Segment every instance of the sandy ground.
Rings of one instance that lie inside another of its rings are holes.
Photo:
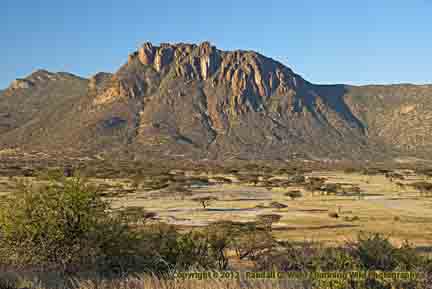
[[[159,220],[173,224],[185,226],[205,226],[214,221],[227,220],[243,222],[254,221],[258,215],[274,213],[282,216],[280,222],[273,224],[273,234],[279,239],[322,241],[328,243],[335,244],[354,239],[360,231],[385,233],[398,243],[408,240],[415,245],[425,247],[432,247],[432,198],[422,197],[411,188],[402,189],[381,175],[375,176],[337,172],[314,172],[308,176],[326,177],[328,183],[342,183],[358,185],[365,193],[364,199],[360,199],[356,196],[313,195],[302,188],[275,188],[271,189],[243,184],[219,184],[193,189],[192,194],[184,197],[174,193],[167,194],[160,191],[149,191],[141,190],[111,199],[113,207],[142,207],[150,211],[156,212]],[[132,182],[127,179],[104,180],[99,178],[90,180],[98,184],[107,184],[117,187],[130,188]],[[209,195],[218,198],[205,209],[192,198]],[[296,189],[303,191],[303,197],[292,201],[283,194]],[[0,177],[0,195],[7,193],[9,179]],[[268,207],[270,203],[275,201],[287,205],[287,208],[280,209]],[[410,174],[403,182],[408,183],[425,179]],[[338,212],[339,218],[331,218],[328,212]],[[349,220],[356,216],[358,220]]]

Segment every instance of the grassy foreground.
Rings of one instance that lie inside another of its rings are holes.
[[[396,288],[411,289],[430,288],[432,281],[432,259],[407,242],[396,244],[387,236],[377,233],[360,233],[354,240],[331,246],[320,243],[275,238],[274,223],[280,222],[280,214],[262,214],[254,221],[217,220],[204,226],[188,228],[167,224],[160,220],[154,212],[146,211],[141,207],[115,208],[97,188],[78,176],[68,177],[58,174],[50,174],[42,177],[45,183],[37,186],[21,183],[15,193],[5,195],[0,201],[0,289],[39,288],[198,288],[345,288],[375,289]],[[413,274],[410,278],[396,278],[373,275],[357,278],[348,272],[403,272]],[[289,272],[304,274],[337,272],[345,276],[331,279],[307,275],[297,281],[287,277]],[[305,186],[318,191],[323,185],[322,180],[310,178]],[[283,275],[278,279],[269,275],[264,279],[265,272],[279,272]],[[208,198],[201,197],[198,201],[206,209]],[[282,203],[274,203],[278,210],[283,210]],[[293,194],[288,197],[295,199],[301,195]],[[204,278],[202,272],[213,272]]]

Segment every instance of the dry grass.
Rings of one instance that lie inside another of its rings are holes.
[[[181,196],[175,192],[160,190],[149,190],[145,188],[139,188],[126,194],[109,194],[114,207],[142,207],[158,214],[158,220],[182,226],[204,226],[214,221],[229,220],[244,222],[255,221],[257,215],[277,213],[282,216],[281,220],[273,225],[273,234],[278,239],[287,239],[297,241],[309,240],[320,241],[331,244],[339,244],[355,238],[360,231],[379,232],[389,236],[397,243],[409,240],[417,246],[432,246],[432,216],[430,212],[432,205],[432,198],[423,197],[415,190],[409,186],[401,187],[394,182],[390,182],[383,174],[375,175],[365,175],[357,172],[351,173],[340,171],[316,171],[306,174],[306,177],[324,177],[327,183],[337,183],[359,187],[364,193],[364,199],[356,196],[325,195],[313,194],[300,185],[287,187],[283,186],[269,187],[238,182],[234,174],[214,174],[196,173],[185,171],[184,176],[189,177],[227,178],[234,183],[218,183],[202,188],[191,188],[189,193]],[[103,179],[91,178],[91,182],[113,187],[111,191],[115,192],[116,188],[131,189],[131,180],[126,178],[112,179]],[[218,198],[205,210],[193,198],[209,195]],[[428,179],[424,177],[411,173],[401,183],[408,184]],[[295,189],[302,193],[302,197],[292,200],[284,194]],[[7,178],[0,178],[0,194],[4,194],[8,189],[6,184],[11,180]],[[287,180],[290,175],[273,175],[269,180]],[[272,208],[271,202],[286,204],[287,208]],[[339,218],[329,218],[329,212],[338,212]]]
[[[255,220],[257,215],[276,213],[282,215],[280,222],[274,224],[274,233],[276,238],[302,241],[306,239],[339,244],[354,238],[361,231],[379,232],[392,237],[396,243],[400,243],[407,239],[420,246],[430,246],[432,242],[432,218],[430,214],[431,200],[427,198],[421,198],[417,192],[410,188],[402,189],[381,175],[373,176],[368,176],[357,173],[348,173],[334,172],[313,172],[310,176],[318,176],[327,178],[327,183],[337,183],[352,184],[360,187],[365,194],[364,198],[360,199],[356,196],[313,195],[302,187],[277,187],[270,190],[264,187],[247,185],[239,183],[227,184],[218,184],[202,190],[194,188],[192,195],[197,196],[210,193],[219,198],[208,209],[204,210],[190,197],[182,200],[167,196],[162,198],[144,198],[150,192],[138,192],[134,195],[130,195],[115,200],[115,206],[142,206],[157,212],[162,220],[179,225],[200,226],[221,220],[251,221]],[[284,195],[289,190],[299,190],[304,194],[300,199],[292,200]],[[286,209],[271,208],[271,202],[278,202],[288,205]],[[328,217],[328,212],[339,211],[340,218],[336,219]],[[413,175],[404,182],[413,182],[421,178]]]
[[[59,278],[46,281],[42,281],[35,278],[26,278],[20,277],[15,274],[10,274],[0,273],[0,280],[6,284],[6,280],[10,280],[11,289],[20,288],[45,289],[51,288],[62,289],[156,289],[271,289],[296,289],[306,288],[298,280],[280,279],[262,279],[260,280],[246,279],[245,274],[241,274],[239,279],[221,278],[212,278],[214,277],[199,279],[163,278],[159,278],[153,275],[142,275],[134,277],[127,277],[116,279],[93,278],[71,279],[66,282]],[[209,272],[210,275],[216,272]],[[0,289],[2,284],[0,281]]]
[[[381,175],[368,176],[358,173],[345,173],[341,171],[318,171],[305,175],[309,177],[325,177],[327,183],[339,183],[358,186],[366,196],[360,199],[356,196],[328,195],[313,194],[300,185],[287,187],[283,186],[269,188],[264,186],[240,183],[231,175],[214,175],[209,177],[229,178],[234,183],[219,183],[203,188],[191,188],[191,194],[181,199],[171,192],[166,193],[164,189],[158,190],[138,189],[130,193],[111,197],[114,207],[142,207],[156,213],[158,220],[186,227],[203,226],[216,221],[226,220],[246,222],[256,220],[258,215],[273,214],[281,215],[281,219],[272,225],[272,233],[276,239],[302,242],[306,240],[331,245],[338,245],[355,239],[360,231],[375,232],[390,236],[391,241],[398,246],[407,239],[415,246],[432,248],[432,216],[430,212],[432,205],[432,199],[419,196],[418,192],[408,186],[402,188]],[[171,278],[158,278],[149,274],[112,280],[97,278],[82,278],[73,280],[72,287],[50,277],[49,284],[38,279],[12,276],[16,282],[16,288],[44,289],[48,288],[107,289],[136,289],[140,288],[171,289],[274,288],[306,288],[302,285],[291,280],[268,280],[224,279],[186,280]],[[117,179],[102,179],[92,178],[91,183],[106,185],[115,189],[132,189],[131,180],[127,178]],[[201,196],[212,196],[217,198],[208,208],[204,208],[193,199]],[[11,180],[7,178],[0,178],[0,195],[7,193]],[[402,183],[407,184],[427,180],[423,177],[414,174],[408,176]],[[286,196],[286,192],[299,190],[303,196],[294,200]],[[286,208],[272,206],[272,203],[286,204]],[[338,218],[329,217],[330,212],[337,212]],[[286,176],[281,175],[271,178],[285,180]],[[0,280],[6,279],[5,274],[0,272]],[[239,263],[238,269],[244,269],[244,263]],[[30,181],[37,182],[34,178],[26,178]]]

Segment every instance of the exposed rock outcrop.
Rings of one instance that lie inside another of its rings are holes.
[[[92,91],[98,92],[112,79],[113,75],[113,74],[110,73],[100,72],[94,75],[95,76],[90,77],[89,84],[89,90]]]
[[[181,43],[175,44],[162,44],[157,47],[147,41],[138,51],[130,55],[128,63],[132,63],[134,58],[138,58],[143,65],[150,66],[160,73],[167,73],[172,70],[176,76],[186,80],[209,81],[213,87],[220,85],[227,85],[231,88],[232,102],[246,105],[249,109],[260,110],[268,97],[277,94],[286,94],[295,89],[303,79],[281,64],[252,51],[240,51],[226,52],[219,50],[208,42],[204,42],[199,45]]]
[[[98,153],[102,150],[120,151],[124,149],[136,156],[151,157],[155,155],[206,158],[278,158],[287,159],[291,157],[375,159],[379,156],[389,156],[407,154],[430,157],[432,142],[432,86],[418,86],[408,85],[355,87],[344,85],[318,85],[310,83],[279,62],[252,51],[222,51],[207,41],[197,45],[184,43],[154,45],[148,42],[128,56],[128,61],[113,74],[99,73],[87,80],[65,73],[56,73],[40,70],[23,79],[16,80],[0,97],[0,148],[21,145],[46,147],[56,151],[72,148]]]
[[[27,77],[22,79],[17,79],[12,82],[8,89],[11,90],[29,89],[30,88],[39,86],[44,85],[51,81],[55,81],[62,80],[69,78],[76,78],[76,76],[72,74],[63,72],[55,73],[50,72],[46,70],[41,69],[34,72]]]
[[[149,65],[153,64],[154,59],[156,50],[151,43],[147,42],[143,44],[143,46],[139,49],[138,54],[139,59],[143,65]]]
[[[33,87],[34,85],[31,81],[24,79],[17,79],[13,81],[9,87],[9,89],[13,90],[20,89],[27,89]]]

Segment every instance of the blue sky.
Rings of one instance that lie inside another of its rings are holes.
[[[379,83],[432,83],[432,0],[329,0],[325,1],[317,0],[275,0],[259,1],[229,0],[207,1],[186,0],[180,1],[168,0],[162,1],[124,0],[120,1],[84,0],[63,1],[53,0],[2,0],[0,6],[0,88],[4,88],[15,78],[23,77],[40,68],[56,71],[67,71],[83,76],[88,76],[100,71],[114,72],[143,41],[150,41],[157,44],[161,42],[200,42],[208,40],[221,49],[251,49],[281,61],[310,81],[318,83],[345,83],[356,84]]]

